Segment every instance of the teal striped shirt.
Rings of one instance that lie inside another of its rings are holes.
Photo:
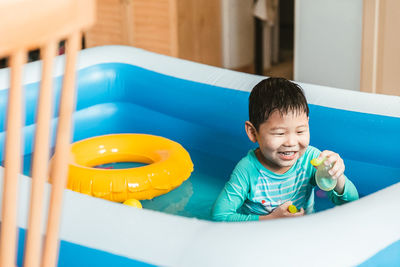
[[[295,164],[284,174],[277,174],[264,167],[258,160],[255,154],[255,150],[250,150],[245,158],[239,161],[232,173],[230,179],[218,197],[212,209],[212,216],[214,220],[221,221],[237,221],[258,220],[260,215],[266,215],[285,202],[290,201],[299,209],[303,207],[306,213],[312,213],[314,205],[315,169],[310,163],[311,159],[318,157],[321,152],[314,147],[309,146],[303,156],[297,160]],[[339,195],[333,190],[328,192],[328,195],[334,204],[340,204],[358,199],[358,194],[355,187],[347,177],[346,180],[343,194]]]

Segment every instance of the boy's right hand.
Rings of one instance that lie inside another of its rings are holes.
[[[303,216],[304,214],[304,210],[302,207],[298,212],[294,213],[290,213],[288,209],[289,206],[292,205],[292,201],[287,201],[289,202],[286,202],[276,208],[269,214],[264,216],[260,216],[259,219],[260,220],[265,220],[279,218],[290,217],[294,217]]]

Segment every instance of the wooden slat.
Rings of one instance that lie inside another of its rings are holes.
[[[47,225],[47,234],[45,240],[43,258],[43,267],[55,266],[57,261],[58,245],[58,236],[62,202],[64,189],[66,185],[68,172],[68,164],[70,149],[70,145],[72,129],[72,115],[74,108],[75,86],[75,77],[76,59],[78,51],[80,47],[81,33],[74,33],[68,37],[66,44],[66,64],[60,103],[59,115],[54,160],[54,165],[50,174],[52,182],[52,187]]]
[[[53,60],[56,55],[57,47],[57,42],[53,41],[41,50],[43,62],[41,88],[37,114],[37,124],[35,136],[35,140],[32,167],[32,186],[31,193],[30,210],[27,239],[25,248],[26,252],[24,260],[24,266],[38,267],[40,263],[41,252],[42,244],[41,231],[43,211],[43,198],[45,182],[47,181],[50,141],[50,126],[52,106],[52,78]]]
[[[27,52],[24,50],[19,50],[10,56],[11,80],[8,100],[7,121],[7,128],[5,150],[4,189],[3,187],[2,215],[0,245],[0,267],[15,267],[17,229],[16,220],[18,185],[18,178],[21,168],[22,163],[21,150],[22,146],[21,142],[22,108],[22,79],[23,65],[26,61],[26,56]]]

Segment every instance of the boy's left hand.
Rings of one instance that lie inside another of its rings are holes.
[[[317,159],[321,160],[325,158],[324,164],[327,166],[332,165],[332,167],[329,171],[329,173],[332,177],[333,179],[337,179],[337,184],[334,190],[338,193],[341,194],[343,193],[345,180],[344,172],[345,170],[345,165],[343,160],[340,156],[340,155],[332,151],[327,150],[323,150]]]

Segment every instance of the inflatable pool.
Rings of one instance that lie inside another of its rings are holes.
[[[141,133],[162,136],[179,143],[190,153],[195,168],[191,177],[175,190],[151,200],[142,201],[143,210],[67,190],[65,192],[60,235],[61,242],[58,266],[254,266],[371,266],[398,266],[400,262],[400,160],[398,153],[400,146],[400,97],[370,94],[301,83],[310,104],[311,144],[321,149],[333,150],[341,154],[346,163],[346,173],[357,187],[361,197],[358,201],[332,208],[323,194],[316,193],[316,213],[299,218],[247,223],[223,223],[210,221],[211,206],[238,160],[254,145],[247,138],[244,129],[244,122],[247,118],[248,91],[264,77],[235,72],[159,55],[130,47],[110,46],[84,50],[80,52],[76,111],[74,115],[74,141],[105,134],[122,133]],[[29,170],[35,124],[36,102],[40,77],[40,61],[26,65],[25,80],[24,175],[20,175],[18,211],[19,239],[18,264],[21,267],[30,188]],[[4,69],[0,71],[0,131],[1,160],[3,160],[4,131],[9,70]],[[56,81],[55,104],[59,97],[64,57],[57,58],[54,76]],[[54,111],[53,129],[57,122],[57,112]]]

